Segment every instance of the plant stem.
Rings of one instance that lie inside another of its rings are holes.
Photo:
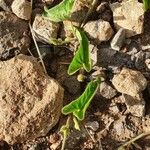
[[[68,116],[65,127],[66,128],[63,132],[63,138],[61,150],[64,150],[65,148],[67,137],[68,135],[68,131],[70,126],[70,122],[71,116]]]
[[[64,150],[65,148],[65,147],[67,136],[64,135],[63,139],[62,144],[61,150]]]
[[[145,136],[150,134],[150,130],[149,132],[146,132],[139,135],[127,142],[118,148],[117,150],[121,150],[126,146],[130,145],[131,144],[137,140]]]

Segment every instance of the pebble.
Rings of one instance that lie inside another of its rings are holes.
[[[113,38],[111,42],[111,48],[118,51],[121,49],[124,43],[126,34],[125,30],[126,29],[120,28]]]

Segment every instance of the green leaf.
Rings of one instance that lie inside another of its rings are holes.
[[[78,49],[70,65],[69,64],[68,74],[71,75],[75,73],[80,69],[83,68],[88,72],[92,71],[91,70],[91,62],[89,48],[89,44],[88,39],[85,34],[82,30],[77,28],[78,27],[73,27],[73,30],[76,36],[77,37],[80,44]]]
[[[55,22],[60,22],[66,20],[67,20],[71,17],[70,14],[71,16],[71,11],[73,7],[74,3],[75,0],[63,0],[61,3],[54,7],[50,9],[49,10],[45,8],[45,10],[43,14],[43,15],[45,18]]]
[[[144,8],[146,12],[149,8],[150,10],[150,0],[143,0]]]
[[[89,83],[88,84],[84,92],[80,97],[73,101],[69,104],[65,106],[62,109],[62,113],[65,115],[69,115],[67,114],[73,113],[74,116],[79,120],[83,120],[85,116],[85,113],[90,104],[90,103],[96,92],[98,88],[101,81],[99,81],[101,80],[97,78],[96,80],[92,81]]]

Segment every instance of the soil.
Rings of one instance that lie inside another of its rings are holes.
[[[117,51],[109,50],[110,44],[110,40],[106,42],[102,42],[100,45],[96,45],[98,49],[101,49],[101,53],[97,54],[99,59],[98,60],[97,65],[102,68],[101,70],[105,75],[105,80],[107,84],[112,86],[111,82],[113,75],[124,67],[127,67],[136,70],[140,71],[146,78],[148,82],[147,88],[142,92],[145,103],[146,110],[144,116],[138,117],[134,116],[130,113],[126,112],[127,109],[125,103],[119,101],[120,99],[121,93],[117,92],[117,94],[110,99],[108,99],[99,94],[94,97],[90,106],[86,113],[86,117],[84,121],[80,122],[81,127],[81,131],[78,131],[72,128],[69,136],[66,143],[66,150],[117,150],[119,146],[123,145],[126,142],[144,132],[150,131],[150,82],[150,71],[143,65],[143,61],[145,61],[145,57],[150,56],[150,48],[143,52],[140,47],[149,45],[150,41],[150,11],[146,11],[144,19],[144,33],[135,36],[127,39],[130,41],[130,44],[125,44],[121,50],[115,55]],[[45,64],[48,75],[54,78],[62,85],[65,90],[64,105],[68,103],[79,96],[84,90],[87,82],[82,83],[78,83],[76,79],[76,75],[71,77],[67,75],[68,66],[73,56],[73,52],[69,50],[70,46],[56,46],[38,42],[40,50],[43,55],[43,59]],[[4,141],[0,141],[0,150],[52,150],[61,149],[62,136],[59,131],[61,127],[66,121],[66,116],[61,115],[60,119],[56,126],[46,135],[42,137],[37,138],[32,141],[24,140],[24,143],[17,143],[13,145],[9,145]],[[139,145],[132,144],[125,148],[127,150],[150,150],[150,136],[145,136],[135,142]],[[137,48],[141,53],[145,55],[144,59],[139,62],[136,68],[130,56],[126,52],[132,51],[132,47]],[[31,54],[38,58],[35,46],[33,40],[30,45]],[[38,7],[42,10],[45,3],[42,3],[42,0],[38,0],[40,4],[37,4],[35,0],[34,3],[33,8]],[[110,0],[109,4],[116,2],[121,2],[121,0]],[[53,5],[59,2],[54,1]],[[27,55],[31,55],[28,51]],[[118,102],[113,102],[116,100]],[[9,2],[8,8],[10,4]]]

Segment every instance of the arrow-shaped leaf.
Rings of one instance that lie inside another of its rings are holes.
[[[78,27],[73,27],[73,30],[76,36],[77,37],[80,44],[78,49],[70,65],[69,64],[68,74],[71,75],[73,74],[83,67],[87,72],[91,71],[91,62],[89,48],[89,44],[88,39],[85,34],[82,30],[77,28]]]
[[[55,22],[60,22],[66,20],[68,20],[70,18],[72,7],[73,9],[74,1],[76,0],[63,0],[63,1],[54,7],[48,10],[49,9],[45,9],[44,13],[43,14],[43,15],[45,18]]]
[[[73,113],[74,116],[79,120],[83,120],[85,116],[85,113],[90,104],[90,103],[96,92],[100,84],[100,79],[95,79],[97,80],[92,81],[89,83],[88,84],[83,94],[77,99],[73,101],[69,104],[63,107],[62,112],[65,115],[69,115],[67,114]]]

